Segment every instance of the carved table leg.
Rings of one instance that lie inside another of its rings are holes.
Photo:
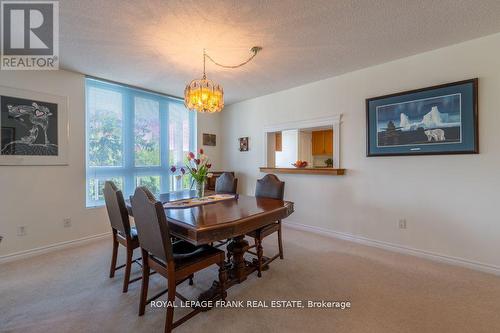
[[[245,236],[241,235],[233,238],[229,244],[227,245],[228,257],[230,261],[227,267],[228,278],[225,284],[225,289],[229,288],[246,280],[248,275],[257,270],[258,265],[245,260],[244,255],[249,246],[249,242],[245,240]],[[214,281],[211,288],[201,294],[198,299],[199,301],[208,300],[214,300],[222,299],[222,295],[220,293],[220,286],[218,281]],[[204,308],[200,311],[207,311],[211,308]],[[263,265],[263,270],[267,269],[267,265]],[[264,261],[268,259],[263,256]]]
[[[230,254],[231,258],[231,271],[230,269],[231,278],[236,280],[237,283],[241,283],[242,281],[246,280],[248,273],[246,267],[246,263],[244,257],[245,252],[249,245],[248,241],[245,240],[245,235],[234,237],[231,243],[227,246],[227,250]]]
[[[230,260],[227,268],[228,278],[225,284],[226,289],[236,284],[243,282],[251,272],[249,270],[255,271],[254,267],[248,267],[248,263],[244,260],[244,255],[249,244],[245,239],[244,235],[233,238],[227,246],[228,256]],[[214,281],[210,289],[200,294],[198,300],[214,300],[221,299],[219,281]],[[210,308],[206,308],[201,310],[206,312]]]

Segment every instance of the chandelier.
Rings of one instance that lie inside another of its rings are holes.
[[[224,107],[224,92],[222,86],[211,80],[207,79],[205,70],[206,66],[206,60],[207,58],[216,65],[220,67],[233,69],[238,68],[246,64],[252,60],[263,47],[255,46],[250,49],[252,54],[249,59],[237,65],[223,65],[213,60],[204,50],[203,55],[203,78],[192,80],[186,87],[184,93],[184,104],[189,110],[196,111],[203,113],[211,113],[220,112]]]

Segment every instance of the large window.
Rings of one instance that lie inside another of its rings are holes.
[[[113,180],[117,186],[122,189],[126,197],[132,194],[137,186],[146,186],[155,194],[187,188],[189,184],[189,178],[171,175],[169,170],[172,165],[182,166],[188,152],[196,150],[196,113],[187,111],[181,100],[128,87],[87,78],[86,85],[86,199],[87,207],[102,205],[104,201],[103,195],[104,181]]]

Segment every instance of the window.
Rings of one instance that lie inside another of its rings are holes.
[[[196,150],[196,113],[188,111],[180,100],[162,95],[120,85],[87,78],[86,83],[86,203],[88,207],[104,205],[103,190],[105,180],[112,180],[123,192],[126,198],[132,194],[137,186],[146,186],[155,194],[188,188],[190,183],[188,177],[175,176],[170,174],[171,165],[183,166],[188,152]]]

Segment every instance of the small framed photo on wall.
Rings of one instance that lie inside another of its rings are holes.
[[[211,134],[203,133],[203,145],[206,146],[216,146],[216,136],[215,134]]]
[[[247,137],[241,137],[243,138],[239,138],[239,150],[240,152],[244,152],[249,150],[249,138]]]

